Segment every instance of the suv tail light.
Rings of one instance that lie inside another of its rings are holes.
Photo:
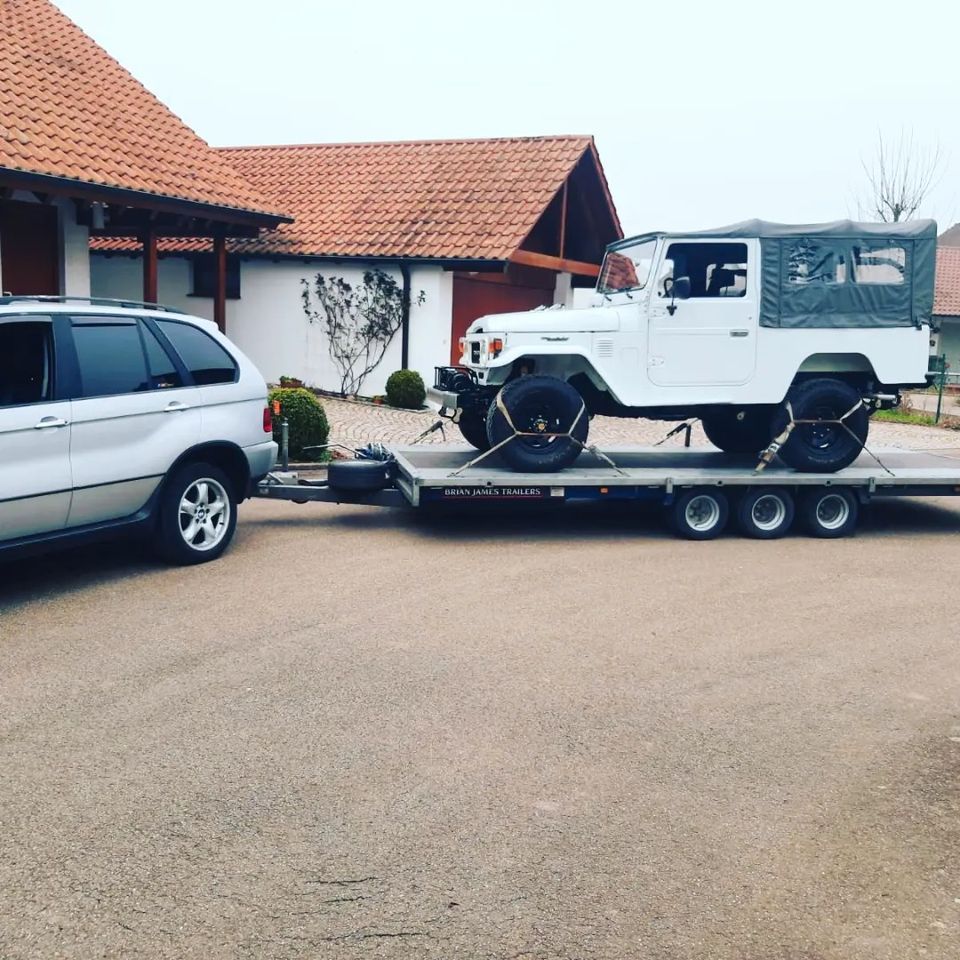
[[[272,433],[273,431],[272,412],[270,407],[266,406],[263,411],[263,431],[266,433]]]

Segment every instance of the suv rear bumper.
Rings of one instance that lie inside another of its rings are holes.
[[[274,441],[271,440],[242,448],[250,469],[251,489],[271,471],[277,460],[278,446]]]

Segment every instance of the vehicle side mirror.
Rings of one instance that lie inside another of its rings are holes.
[[[673,316],[677,308],[676,303],[677,299],[684,300],[689,299],[691,295],[691,282],[688,276],[674,278],[669,290],[671,301],[667,308],[668,313]]]

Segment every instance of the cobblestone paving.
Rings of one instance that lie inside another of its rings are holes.
[[[322,398],[331,427],[330,440],[353,447],[376,441],[399,444],[408,443],[437,420],[433,411],[414,412],[397,410],[390,407]],[[960,448],[960,432],[906,424],[873,422],[870,433],[870,447],[914,449]],[[591,421],[590,440],[597,443],[611,445],[632,443],[649,445],[661,439],[670,428],[671,424],[655,421],[597,417]],[[437,431],[423,439],[424,443],[463,442],[458,429],[451,425],[445,425],[446,439]],[[707,445],[707,441],[698,425],[693,428],[692,444]],[[679,436],[666,442],[681,444],[683,437]]]

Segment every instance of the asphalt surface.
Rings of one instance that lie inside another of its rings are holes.
[[[950,502],[929,501],[879,505],[854,540],[683,543],[663,531],[654,515],[581,510],[527,517],[470,514],[432,521],[376,508],[247,503],[231,553],[202,569],[166,569],[132,546],[87,550],[0,567],[0,958],[136,958],[706,958],[722,960],[896,960],[960,956],[960,664],[956,591],[960,510]]]

